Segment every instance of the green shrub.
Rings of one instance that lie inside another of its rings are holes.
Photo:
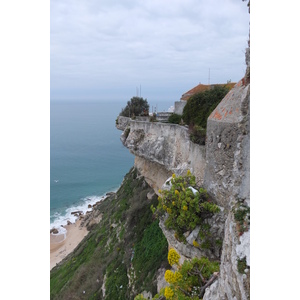
[[[180,176],[176,177],[174,173],[171,180],[172,185],[170,190],[158,190],[161,195],[158,199],[159,203],[155,212],[156,215],[167,212],[167,218],[165,224],[169,229],[174,229],[177,235],[181,239],[186,240],[183,236],[184,232],[193,230],[198,225],[200,225],[200,229],[203,233],[207,232],[205,220],[212,217],[216,213],[220,212],[220,208],[210,200],[207,192],[205,189],[201,188],[194,194],[191,187],[195,187],[195,177],[188,171],[186,176]]]
[[[246,257],[245,257],[241,259],[238,259],[237,262],[237,267],[238,271],[240,274],[244,274],[245,273],[244,271],[247,267],[246,261]]]
[[[152,116],[150,116],[150,122],[156,122],[156,115],[154,112]]]
[[[148,116],[149,114],[149,105],[147,101],[147,99],[143,99],[142,97],[132,97],[130,101],[128,101],[126,107],[121,110],[120,116],[131,117],[140,116]]]
[[[178,124],[180,124],[182,117],[182,116],[174,113],[171,115],[170,116],[168,120],[169,123]]]
[[[201,127],[202,126],[196,125],[191,125],[189,129],[190,135],[190,140],[194,143],[201,145],[205,145],[206,137],[206,129]]]
[[[185,123],[189,125],[198,125],[205,129],[207,125],[207,119],[211,113],[225,96],[229,92],[229,88],[225,86],[216,86],[206,91],[198,93],[190,97],[186,104],[184,108],[182,117]]]
[[[245,205],[241,204],[238,208],[234,210],[234,218],[237,223],[237,230],[239,234],[240,235],[241,235],[245,232],[248,231],[250,224],[250,207],[249,207]]]
[[[154,299],[163,299],[162,295],[167,299],[181,299],[183,300],[202,299],[205,289],[205,285],[209,279],[213,276],[214,273],[219,271],[219,263],[212,261],[205,257],[195,258],[191,260],[185,260],[181,266],[178,262],[178,258],[176,261],[177,269],[174,273],[173,270],[166,270],[165,275],[165,279],[170,285],[162,289],[158,294],[154,296]],[[180,258],[179,254],[174,249],[170,249],[168,257],[172,250],[172,255]],[[134,300],[144,299],[139,296]]]

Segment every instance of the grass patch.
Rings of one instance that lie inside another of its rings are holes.
[[[249,230],[250,226],[250,207],[246,206],[247,205],[240,204],[234,211],[234,218],[237,224],[237,230],[239,234],[240,235]]]
[[[79,299],[103,299],[102,290],[103,280],[106,275],[105,290],[105,299],[133,299],[136,292],[141,292],[141,288],[154,291],[155,274],[157,270],[166,260],[166,255],[160,255],[160,251],[164,252],[165,246],[162,233],[157,222],[153,223],[150,205],[157,205],[157,197],[153,197],[152,201],[147,200],[147,193],[153,191],[133,167],[125,177],[122,185],[115,195],[110,196],[96,207],[103,214],[101,223],[93,225],[89,233],[77,247],[58,265],[50,271],[50,299],[74,300]],[[127,275],[132,265],[132,257],[133,249],[135,249],[136,266],[146,281],[142,284],[134,282],[130,287]],[[142,263],[146,264],[149,260],[152,261],[152,269],[149,264],[144,270]],[[141,251],[142,247],[148,250],[145,254]],[[151,253],[156,253],[155,257],[151,257]]]
[[[237,267],[238,271],[240,274],[244,274],[245,273],[244,271],[247,267],[246,261],[246,257],[242,258],[244,259],[238,259],[237,262]]]
[[[167,241],[160,228],[157,220],[149,225],[145,230],[143,234],[142,239],[137,242],[134,248],[134,254],[133,263],[135,271],[138,276],[137,277],[136,284],[142,292],[145,288],[153,294],[157,293],[156,289],[156,285],[153,284],[153,276],[155,275],[156,271],[161,265],[161,258],[167,256],[168,249],[168,245]],[[148,288],[151,287],[151,290]]]

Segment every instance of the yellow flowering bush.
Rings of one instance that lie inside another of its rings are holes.
[[[196,247],[200,247],[199,243],[198,242],[194,240],[193,243],[194,246]]]
[[[206,224],[205,220],[212,217],[215,213],[219,213],[220,209],[216,204],[212,203],[206,190],[202,188],[197,188],[195,176],[194,177],[189,170],[185,176],[176,176],[174,173],[171,180],[171,186],[170,190],[162,190],[159,198],[159,202],[156,210],[154,210],[156,216],[167,213],[168,214],[166,219],[165,224],[168,229],[174,229],[177,234],[179,241],[185,241],[186,239],[184,235],[185,232],[194,230],[198,224],[200,227],[200,232],[205,232],[202,234],[206,235],[207,230],[205,231],[201,229]]]
[[[175,271],[175,273],[174,273],[170,270],[166,270],[165,275],[165,279],[168,283],[173,284],[181,280],[182,278],[182,276],[179,271]]]
[[[219,263],[212,261],[205,257],[198,258],[194,258],[190,260],[185,260],[182,265],[177,265],[178,270],[174,272],[168,269],[165,273],[165,279],[170,285],[160,290],[159,294],[155,295],[153,299],[160,299],[164,295],[166,299],[177,300],[181,299],[190,300],[202,299],[206,288],[206,284],[219,270]],[[170,249],[168,257],[176,255],[177,259],[179,255],[174,249]]]
[[[175,279],[175,282],[177,282],[181,280],[182,278],[182,276],[180,272],[179,271],[175,271],[174,275]]]
[[[169,250],[168,255],[168,261],[171,266],[175,264],[178,264],[180,257],[180,256],[175,249],[173,249],[173,248]]]
[[[164,275],[166,281],[169,283],[174,283],[176,280],[174,274],[171,270],[166,270],[165,275],[165,277]]]
[[[173,297],[174,293],[174,291],[172,290],[173,289],[167,286],[165,289],[164,296],[165,294],[166,299],[171,299]]]

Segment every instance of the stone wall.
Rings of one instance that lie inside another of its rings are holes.
[[[133,121],[121,122],[128,125],[122,127],[124,131],[121,136],[121,142],[136,156],[135,165],[157,193],[163,182],[173,174],[180,175],[185,174],[188,169],[196,176],[196,181],[205,187],[222,209],[222,216],[214,230],[224,232],[219,279],[214,284],[207,288],[203,300],[229,299],[242,300],[250,299],[250,227],[243,233],[239,232],[237,223],[234,218],[235,210],[240,204],[250,208],[250,85],[243,79],[228,93],[208,118],[207,127],[207,139],[206,146],[200,146],[190,142],[188,129],[180,125]],[[202,255],[199,251],[174,239],[172,232],[167,231],[161,221],[161,227],[168,240],[170,246],[176,248],[180,254],[187,258]],[[246,259],[246,269],[240,273],[237,266],[237,260]]]
[[[188,130],[186,127],[174,124],[170,124],[154,122],[141,122],[131,120],[128,124],[128,129],[125,129],[121,136],[121,141],[135,156],[146,159],[147,161],[158,164],[165,170],[179,175],[186,174],[187,170],[190,170],[195,176],[198,183],[201,184],[204,178],[205,162],[205,146],[202,146],[192,143],[189,138]]]
[[[183,114],[183,110],[187,102],[188,101],[176,101],[174,105],[175,105],[174,109],[174,113],[180,115],[181,115]]]
[[[246,188],[250,186],[249,177],[249,158],[250,148],[249,125],[245,118],[247,117],[249,102],[249,92],[250,86],[244,87],[241,80],[225,97],[208,118],[207,127],[206,159],[207,165],[205,171],[205,176],[204,183],[207,190],[214,195],[220,205],[225,207],[230,208],[229,201],[229,197],[233,195],[237,195],[242,187]],[[246,194],[241,197],[249,197],[249,191],[245,191]]]
[[[156,120],[159,122],[168,122],[169,117],[174,113],[168,112],[157,112],[156,116]]]
[[[238,225],[234,218],[234,211],[240,204],[250,208],[250,106],[250,85],[244,86],[242,80],[229,92],[208,118],[207,129],[206,159],[207,165],[205,171],[204,186],[214,196],[218,204],[224,206],[227,216],[225,225],[223,245],[219,279],[210,287],[206,290],[203,300],[231,299],[242,300],[250,299],[250,226],[246,232],[241,234],[238,229]],[[247,266],[245,270],[240,273],[238,270],[237,261],[245,258]]]

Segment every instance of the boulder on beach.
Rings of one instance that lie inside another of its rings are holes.
[[[84,211],[75,211],[70,213],[73,215],[78,216],[84,213],[82,212]]]
[[[106,193],[106,196],[110,196],[115,194],[115,192],[110,192]]]
[[[90,204],[89,203],[88,208],[92,208],[92,205]]]
[[[54,234],[58,234],[58,230],[56,228],[52,228],[50,231],[50,233]]]

